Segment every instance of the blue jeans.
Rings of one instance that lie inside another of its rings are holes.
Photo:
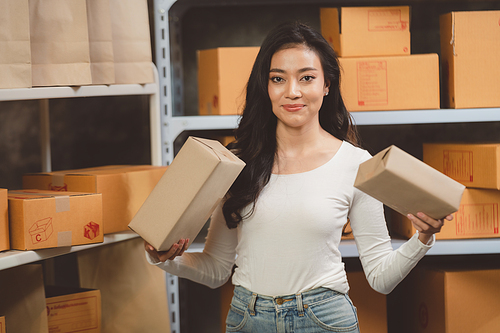
[[[350,332],[359,333],[358,321],[356,310],[347,294],[343,294],[326,288],[318,288],[301,294],[278,297],[263,296],[253,293],[242,287],[236,285],[230,309],[226,321],[226,332],[265,333],[269,332],[284,333],[308,333],[331,332]]]

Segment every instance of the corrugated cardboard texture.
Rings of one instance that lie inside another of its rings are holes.
[[[350,289],[349,290],[349,296],[357,310],[360,330],[361,332],[382,333],[386,333],[388,325],[387,318],[387,299],[386,295],[381,294],[372,289],[367,281],[363,271],[347,271],[347,277]]]
[[[53,286],[47,286],[45,290],[46,292],[46,298],[48,322],[50,332],[65,333],[74,333],[76,328],[77,332],[95,333],[101,333],[101,295],[99,290],[92,290],[80,288],[68,288]]]
[[[102,333],[111,333],[124,332],[133,333],[156,332],[170,332],[170,320],[168,308],[165,278],[164,272],[146,262],[144,247],[144,243],[140,238],[134,239],[78,252],[79,279],[81,287],[86,288],[98,289],[101,293],[102,311]]]
[[[358,57],[377,56],[400,55],[408,55],[411,53],[410,46],[410,31],[409,6],[400,6],[398,7],[344,7],[339,10],[336,8],[320,8],[321,31],[326,40],[330,43],[340,57]]]
[[[29,264],[16,267],[0,271],[0,313],[5,316],[7,332],[11,332],[48,333],[48,325],[46,307],[42,265]]]
[[[198,85],[199,113],[203,115],[219,114],[228,115],[232,115],[241,114],[246,95],[246,85],[251,72],[252,67],[260,48],[258,47],[226,47],[214,49],[198,51]]]
[[[455,269],[417,269],[416,274],[411,275],[405,300],[406,306],[404,315],[409,317],[402,322],[407,326],[401,328],[400,332],[435,333],[447,333],[466,332],[497,333],[500,326],[500,283],[500,269],[492,269],[463,270]]]
[[[476,189],[466,188],[463,194],[459,210],[453,214],[454,218],[452,221],[446,221],[440,232],[435,235],[437,239],[461,239],[484,238],[500,238],[499,227],[500,190]],[[416,231],[410,220],[398,213],[394,213],[392,216],[391,230],[397,234],[408,238],[412,236]]]
[[[9,237],[9,231],[8,208],[8,189],[0,189],[0,251],[8,250],[10,248]]]
[[[189,137],[167,170],[136,215],[128,226],[159,251],[166,250],[181,238],[194,239],[241,171],[245,164],[217,141]]]
[[[500,107],[500,67],[497,62],[500,57],[500,31],[499,27],[500,17],[500,11],[473,11],[471,12],[451,12],[440,17],[441,51],[441,56],[443,80],[443,88],[447,97],[445,101],[447,107],[455,108]]]
[[[440,219],[458,210],[463,191],[465,187],[459,183],[439,172],[395,146],[390,146],[360,165],[354,186],[364,192],[379,200],[389,207],[399,212],[405,216],[410,213],[415,215],[420,211],[436,219]]]
[[[383,57],[355,58],[339,58],[339,62],[342,69],[341,90],[348,111],[402,110],[413,109],[439,109],[440,105],[439,74],[439,62],[437,54],[424,54],[420,55]]]
[[[485,144],[449,143],[428,143],[423,145],[423,161],[434,168],[468,187],[500,189],[500,144],[492,143]]]
[[[102,195],[98,193],[84,193],[47,191],[39,190],[25,190],[21,191],[9,191],[9,213],[11,249],[28,250],[86,244],[103,242],[102,203]]]
[[[128,225],[167,168],[166,166],[139,165],[135,166],[125,165],[113,165],[100,167],[60,171],[49,173],[28,174],[23,176],[23,188],[36,188],[46,190],[66,191],[96,193],[102,193],[103,209],[104,234],[128,230]]]

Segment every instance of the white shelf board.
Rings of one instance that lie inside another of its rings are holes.
[[[67,254],[69,253],[81,251],[127,240],[139,237],[137,234],[131,231],[124,231],[111,234],[104,235],[104,241],[100,243],[81,245],[66,247],[61,247],[31,251],[26,251],[12,250],[0,252],[0,270],[2,270],[51,258]]]
[[[424,110],[377,111],[351,112],[356,125],[382,125],[415,124],[449,123],[472,122],[489,122],[500,121],[500,108],[478,108],[476,109],[446,109]],[[209,116],[173,116],[167,125],[173,137],[177,137],[181,132],[190,130],[233,129],[237,127],[240,117],[236,115],[232,116],[224,115],[213,115]]]
[[[153,95],[158,93],[158,88],[157,83],[150,83],[146,84],[125,84],[103,85],[75,86],[38,87],[31,88],[9,89],[0,89],[0,101],[30,100],[64,98],[90,97],[103,96],[128,95]]]
[[[500,108],[476,108],[474,109],[444,109],[422,110],[381,111],[351,112],[356,125],[374,125],[419,124],[442,123],[478,122],[485,122],[500,121]]]

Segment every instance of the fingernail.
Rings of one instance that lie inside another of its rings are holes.
[[[417,215],[419,217],[424,217],[424,214],[420,212],[418,212]]]

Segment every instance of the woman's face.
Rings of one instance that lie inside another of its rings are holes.
[[[328,92],[328,86],[325,82],[323,69],[319,58],[314,51],[302,45],[298,45],[293,47],[280,50],[273,55],[269,72],[268,91],[272,106],[273,112],[278,119],[278,126],[283,126],[298,128],[319,124],[319,110],[322,104],[324,95]]]

